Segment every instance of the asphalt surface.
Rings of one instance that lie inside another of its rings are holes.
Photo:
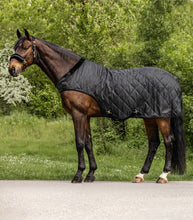
[[[193,219],[193,182],[170,182],[166,184],[157,184],[153,182],[146,182],[138,184],[134,184],[129,182],[101,182],[74,184],[64,181],[4,181],[0,181],[0,220],[63,220],[80,219],[89,220],[99,219],[103,220],[108,219],[126,219],[133,220],[131,219],[165,220],[176,219],[174,220]]]

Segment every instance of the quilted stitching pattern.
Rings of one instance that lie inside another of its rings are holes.
[[[130,117],[141,118],[152,118],[175,117],[179,116],[182,111],[182,98],[180,85],[175,77],[166,71],[162,70],[163,69],[149,67],[119,70],[109,69],[95,63],[86,60],[73,74],[67,74],[63,77],[62,77],[57,85],[59,92],[67,90],[73,90],[85,93],[91,96],[96,100],[100,107],[103,115],[115,119],[124,120]]]

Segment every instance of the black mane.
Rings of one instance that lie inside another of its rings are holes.
[[[40,39],[37,38],[37,39],[46,45],[53,50],[58,53],[63,57],[65,57],[69,55],[78,57],[82,57],[81,56],[73,52],[58,45],[51,42],[50,42]]]

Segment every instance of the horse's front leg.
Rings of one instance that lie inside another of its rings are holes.
[[[72,183],[81,183],[83,179],[82,174],[85,169],[84,151],[84,149],[86,141],[86,132],[85,125],[87,116],[81,113],[77,112],[75,112],[72,117],[73,119],[75,132],[76,146],[77,151],[78,155],[78,169],[72,181]]]
[[[90,168],[88,173],[84,181],[87,182],[93,182],[95,179],[94,173],[97,168],[97,165],[95,160],[93,151],[92,142],[90,127],[90,118],[87,118],[86,123],[86,143],[85,148],[88,156],[89,162],[89,168]]]

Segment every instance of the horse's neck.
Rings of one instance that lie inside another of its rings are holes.
[[[80,58],[80,56],[69,53],[63,54],[62,55],[51,48],[47,45],[43,43],[44,42],[38,39],[39,40],[36,40],[36,44],[38,53],[37,56],[38,56],[36,64],[43,70],[52,81],[55,85],[62,76],[66,73],[77,63]]]

